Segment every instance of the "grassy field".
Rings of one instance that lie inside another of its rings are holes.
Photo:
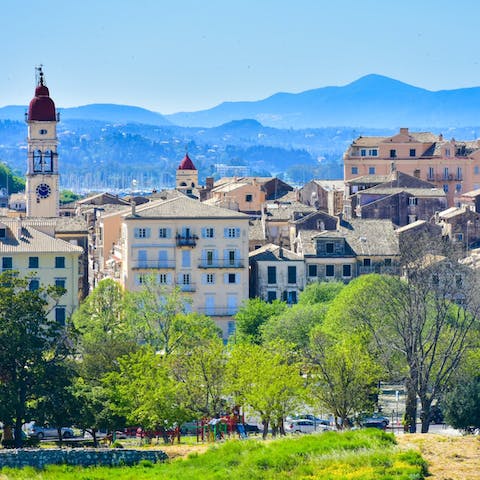
[[[184,480],[216,480],[227,479],[231,480],[260,479],[278,480],[287,479],[317,479],[388,480],[398,479],[417,480],[424,479],[427,471],[425,462],[418,451],[398,449],[393,435],[376,430],[365,430],[342,433],[328,432],[316,435],[306,435],[294,438],[288,438],[267,442],[256,440],[241,441],[235,440],[213,446],[204,453],[190,453],[187,458],[174,460],[168,463],[155,465],[147,463],[132,467],[107,468],[103,467],[87,468],[77,468],[66,466],[52,466],[40,471],[32,469],[17,470],[3,469],[0,474],[0,480],[96,480],[105,479],[128,480],[151,480],[155,479]]]

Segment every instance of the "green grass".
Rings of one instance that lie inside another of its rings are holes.
[[[427,471],[425,462],[418,453],[413,451],[403,452],[397,449],[393,435],[377,430],[365,430],[344,433],[328,432],[318,435],[307,435],[296,438],[287,438],[269,442],[254,440],[243,441],[235,440],[213,446],[204,454],[192,454],[186,459],[156,465],[145,462],[141,465],[130,467],[108,468],[104,467],[80,468],[65,466],[51,466],[41,471],[30,469],[17,470],[3,469],[0,474],[0,480],[97,480],[106,479],[127,480],[199,480],[236,480],[253,479],[266,480],[299,479],[400,480],[419,480],[425,478]]]

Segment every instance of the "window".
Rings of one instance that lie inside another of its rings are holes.
[[[363,262],[363,266],[366,267],[370,267],[371,265],[371,259],[369,258],[364,258]]]
[[[147,268],[148,266],[148,261],[147,250],[139,250],[138,253],[138,267],[141,268]]]
[[[344,264],[342,268],[342,276],[345,277],[351,277],[351,265],[348,264]]]
[[[6,228],[0,228],[0,238],[6,238]]]
[[[443,174],[443,178],[446,180],[448,180],[449,176],[449,169],[450,168],[446,167],[445,166]]]
[[[272,302],[277,299],[277,295],[276,291],[267,291],[267,301],[271,303]]]
[[[168,250],[159,250],[158,253],[158,267],[161,268],[168,268],[169,266],[168,254]],[[172,261],[172,265],[173,267],[173,263]]]
[[[335,266],[333,265],[326,265],[325,276],[328,277],[334,277],[335,273]]]
[[[408,203],[411,207],[412,206],[418,205],[418,198],[414,197],[409,197],[408,199]]]
[[[365,157],[366,155],[366,149],[361,149],[361,150],[360,152],[362,157]]]
[[[308,265],[308,276],[311,277],[317,277],[317,265],[313,264],[309,264],[311,265]]]
[[[334,253],[334,243],[330,242],[327,242],[326,245],[326,253]]]
[[[445,151],[445,155],[446,157],[450,157],[450,148],[446,148]]]
[[[202,228],[202,238],[214,238],[215,234],[214,228],[208,227],[204,227],[206,228]]]
[[[150,229],[148,228],[135,228],[134,231],[134,238],[149,238],[150,236]]]
[[[229,337],[235,334],[236,329],[236,325],[235,321],[228,321],[227,332],[227,334]]]
[[[459,183],[457,183],[455,189],[456,187],[456,192],[460,192],[462,188],[462,185]]]
[[[206,274],[206,284],[215,284],[215,274]]]
[[[390,158],[396,158],[397,154],[396,156],[396,149],[391,149],[390,152]]]
[[[434,178],[434,169],[433,167],[429,167],[428,170],[428,179],[433,180]]]
[[[182,267],[187,268],[189,268],[191,265],[191,251],[189,250],[182,250]]]
[[[409,156],[411,157],[415,157],[416,155],[416,149],[410,149],[409,152]]]
[[[55,278],[55,287],[57,287],[65,289],[66,283],[66,279],[64,278]]]
[[[240,238],[240,228],[229,227],[224,229],[224,237],[227,238]]]
[[[291,284],[296,284],[297,277],[296,266],[288,266],[287,273],[288,283]]]
[[[376,149],[372,149],[370,150],[369,151],[369,155],[374,157],[378,156],[378,150]]]
[[[419,169],[415,169],[414,172],[414,177],[419,178],[421,177],[421,170]]]
[[[463,282],[462,281],[462,276],[460,275],[456,275],[455,278],[455,283],[457,288],[462,287]]]
[[[444,184],[443,187],[443,189],[445,193],[448,193],[449,189],[448,184]]]
[[[358,167],[354,166],[356,167],[351,167],[351,174],[356,175],[358,174]]]
[[[66,317],[66,307],[64,306],[57,306],[55,309],[55,319],[57,323],[61,325],[65,325]]]
[[[39,268],[39,257],[29,257],[29,265],[28,263],[29,268]]]
[[[392,259],[390,258],[385,258],[384,261],[384,265],[390,267],[392,264]]]
[[[268,266],[267,269],[267,280],[268,284],[275,284],[277,283],[276,276],[276,267],[274,266]]]
[[[163,273],[158,275],[158,283],[161,284],[166,284],[168,283],[168,279],[167,274],[166,274]]]
[[[40,281],[37,279],[31,279],[29,283],[29,290],[32,291],[38,290],[40,286]]]
[[[476,165],[474,167],[474,174],[476,175],[480,174],[480,166]]]
[[[137,274],[135,277],[135,285],[140,286],[145,284],[146,282],[147,276],[144,274]]]
[[[236,274],[234,273],[230,273],[226,275],[228,280],[227,283],[232,284],[237,283],[236,280]]]
[[[191,278],[189,273],[185,273],[180,276],[181,280],[180,280],[183,285],[190,285],[191,281]]]
[[[212,250],[207,250],[206,253],[206,265],[210,265],[209,266],[213,265],[214,261],[214,251]]]
[[[433,274],[432,277],[432,284],[438,286],[439,284],[439,276],[437,274]]]
[[[285,291],[283,294],[283,300],[289,305],[297,303],[297,292],[295,291]]]
[[[368,171],[369,173],[369,175],[374,175],[376,170],[375,167],[369,167]]]
[[[246,194],[245,197],[245,201],[249,203],[253,201],[253,195],[251,194]]]
[[[2,269],[5,270],[12,269],[13,265],[13,258],[11,257],[2,257]]]
[[[235,251],[235,250],[228,250],[227,253],[227,257],[228,265],[231,266],[235,265],[236,258]]]
[[[228,294],[227,297],[227,315],[233,315],[237,313],[238,309],[238,302],[237,295],[235,294]]]
[[[163,228],[159,228],[159,238],[171,238],[171,230],[170,228],[166,228],[162,227]]]

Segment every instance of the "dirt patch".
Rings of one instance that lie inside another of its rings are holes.
[[[203,453],[209,448],[210,444],[175,444],[173,445],[168,445],[162,446],[162,450],[168,455],[170,459],[186,457],[191,453]]]
[[[403,448],[414,448],[418,449],[429,464],[429,471],[431,475],[428,479],[435,480],[478,480],[480,477],[480,437],[472,436],[456,437],[452,437],[436,434],[414,434],[412,435],[401,435],[397,437],[399,445]]]

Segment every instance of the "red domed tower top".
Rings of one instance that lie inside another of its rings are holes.
[[[38,68],[39,76],[38,84],[35,90],[35,97],[30,101],[27,120],[30,121],[55,121],[57,120],[56,116],[55,105],[53,101],[50,97],[48,88],[44,83],[43,72],[41,67]]]
[[[178,168],[178,170],[197,170],[192,161],[188,155],[188,153],[187,152],[185,156],[183,159],[180,164]]]

